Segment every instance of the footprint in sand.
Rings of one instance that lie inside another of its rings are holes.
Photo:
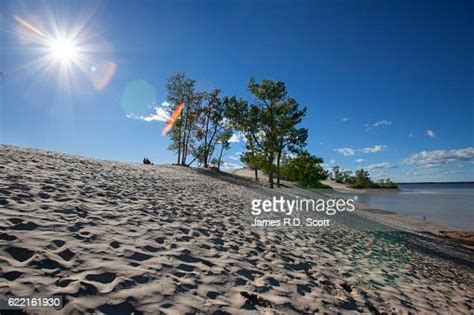
[[[120,243],[116,241],[112,241],[109,245],[113,248],[116,249],[120,247]]]
[[[28,223],[19,223],[11,227],[12,230],[25,230],[30,231],[35,230],[39,227],[40,227],[39,225],[30,221],[26,222]]]
[[[13,271],[9,272],[3,273],[3,277],[9,281],[13,281],[20,277],[24,273],[17,271]]]
[[[12,246],[5,249],[14,259],[20,262],[22,262],[26,261],[31,258],[34,254],[34,252],[28,249],[20,247],[19,247]]]
[[[99,282],[104,284],[109,283],[115,280],[116,276],[116,274],[111,272],[103,272],[105,273],[97,274],[88,274],[86,277],[87,280],[92,281]]]
[[[12,241],[17,239],[17,237],[12,235],[10,235],[6,233],[0,233],[0,240],[8,241]]]
[[[38,261],[34,261],[30,264],[37,267],[41,269],[46,269],[51,270],[58,269],[63,270],[65,269],[61,264],[54,260],[48,258]]]
[[[57,248],[58,248],[62,247],[65,243],[65,241],[61,240],[54,240],[51,242],[51,246],[53,246]]]
[[[141,261],[142,261],[150,259],[152,256],[145,254],[137,252],[133,252],[135,253],[127,258],[134,260]]]
[[[63,250],[62,252],[58,253],[59,256],[66,261],[70,261],[75,255],[75,253],[74,253],[68,249]]]

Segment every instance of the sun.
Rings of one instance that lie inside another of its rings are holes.
[[[61,38],[55,38],[50,41],[49,46],[49,50],[51,55],[55,61],[66,64],[70,64],[76,62],[78,54],[78,49],[76,45],[70,40],[65,39]]]
[[[79,23],[69,23],[65,25],[61,25],[62,18],[55,16],[55,9],[47,7],[46,11],[48,19],[43,20],[35,18],[35,24],[24,18],[14,15],[13,19],[18,23],[17,32],[22,44],[26,45],[34,57],[28,62],[18,67],[17,71],[24,70],[29,76],[48,75],[48,78],[54,78],[57,84],[58,91],[73,92],[77,91],[81,93],[86,89],[92,88],[98,91],[105,89],[110,82],[116,71],[116,65],[113,59],[113,46],[92,30],[91,26],[97,24],[91,20],[95,14],[94,10],[90,11],[86,9],[82,15],[87,19],[81,19]]]

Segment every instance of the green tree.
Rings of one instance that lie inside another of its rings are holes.
[[[341,174],[343,184],[344,183],[349,184],[353,184],[355,180],[355,178],[352,174],[352,171],[348,170],[343,170]]]
[[[368,188],[373,186],[373,183],[371,179],[370,178],[369,172],[368,172],[363,169],[358,169],[360,170],[356,170],[355,174],[355,178],[354,183],[352,186],[354,188]]]
[[[266,162],[264,166],[269,175],[269,180],[270,188],[273,188],[274,184],[274,166],[275,154],[278,150],[278,135],[276,122],[277,108],[283,101],[286,96],[286,90],[284,85],[281,81],[276,83],[270,80],[264,80],[260,83],[256,83],[255,79],[251,78],[248,85],[249,91],[251,92],[255,99],[253,106],[256,111],[260,112],[260,131],[263,136],[260,140],[255,133],[253,136],[254,143],[258,146],[266,158]]]
[[[230,143],[229,141],[232,136],[233,132],[232,128],[228,125],[224,130],[218,137],[218,142],[220,145],[220,151],[219,155],[217,159],[217,168],[220,170],[222,159],[223,153],[224,151],[229,149],[230,147]]]
[[[341,183],[343,182],[343,176],[341,172],[340,167],[336,165],[332,168],[333,174],[333,178],[336,182]]]
[[[206,167],[208,166],[218,140],[226,129],[224,115],[224,104],[222,100],[219,96],[220,90],[215,89],[210,92],[204,94],[205,103],[200,112],[199,123],[199,128],[197,132],[197,139],[201,141],[200,144],[194,152],[200,162]]]
[[[301,151],[296,157],[286,157],[283,161],[281,169],[281,174],[284,179],[298,183],[301,186],[307,188],[318,188],[327,187],[320,182],[328,178],[328,173],[321,165],[323,162],[322,158],[317,157],[305,151]]]
[[[306,113],[306,108],[299,109],[299,105],[296,100],[290,97],[286,97],[284,101],[276,107],[276,114],[275,116],[277,128],[277,155],[276,159],[277,165],[276,164],[277,174],[277,186],[280,187],[280,166],[282,155],[286,151],[295,154],[302,150],[306,146],[306,142],[308,135],[308,130],[305,128],[297,128],[297,126],[305,115]]]
[[[381,179],[376,183],[377,188],[391,189],[395,189],[398,188],[398,185],[390,180],[389,178],[385,179]]]
[[[254,97],[254,101],[250,106],[247,101],[233,97],[224,100],[228,103],[226,114],[236,130],[240,131],[246,138],[248,154],[244,156],[244,160],[250,168],[255,169],[255,179],[258,180],[258,169],[264,169],[269,175],[269,184],[272,189],[274,185],[274,173],[277,172],[277,185],[280,185],[280,165],[283,154],[288,151],[295,153],[301,150],[306,145],[307,129],[295,127],[306,113],[306,108],[300,109],[296,100],[288,96],[284,82],[264,80],[257,84],[254,78],[250,78],[248,86],[249,90]]]
[[[299,135],[298,140],[303,147],[306,138],[303,139],[304,132],[299,132],[295,129],[295,125],[299,123],[307,110],[305,109],[299,111],[297,102],[292,98],[288,96],[285,84],[280,81],[264,80],[259,83],[256,82],[254,78],[250,78],[248,86],[249,90],[255,98],[254,103],[251,105],[258,114],[260,120],[258,125],[259,129],[259,134],[253,134],[253,141],[266,158],[265,168],[269,175],[270,188],[274,187],[274,176],[275,168],[279,174],[280,159],[285,148],[291,144],[296,139],[294,135]],[[273,164],[277,159],[277,167]],[[296,147],[297,144],[293,143]]]
[[[260,170],[264,168],[265,161],[265,157],[262,154],[258,153],[251,149],[247,149],[249,150],[241,155],[240,160],[250,168],[248,169],[254,170],[255,180],[259,182],[258,175],[258,170]]]
[[[258,107],[249,105],[247,101],[241,98],[239,99],[234,96],[232,97],[224,97],[225,117],[227,118],[228,122],[233,128],[244,136],[246,140],[246,146],[247,152],[242,155],[246,158],[242,161],[248,166],[255,171],[255,178],[258,182],[258,170],[263,169],[265,161],[264,155],[258,150],[261,146],[257,144],[256,140],[260,140],[262,142],[261,138],[262,134],[260,130],[261,121],[260,116],[260,111]]]
[[[196,122],[199,115],[199,108],[203,97],[202,93],[195,93],[195,81],[190,79],[183,73],[179,73],[169,78],[166,85],[167,95],[167,100],[172,104],[179,105],[177,104],[183,103],[184,107],[172,128],[169,134],[171,142],[169,148],[170,149],[177,152],[177,164],[186,165],[187,157],[191,150],[190,146],[194,143],[195,139],[193,137],[196,131]]]

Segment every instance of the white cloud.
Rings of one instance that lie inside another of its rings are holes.
[[[375,153],[383,151],[388,147],[385,145],[375,145],[372,147],[367,147],[360,149],[355,149],[346,147],[333,149],[337,152],[340,153],[345,156],[353,156],[357,153],[365,153],[363,154]]]
[[[242,152],[237,152],[233,154],[234,155],[229,156],[229,158],[235,161],[239,161],[241,156]]]
[[[238,132],[237,132],[233,134],[229,140],[230,143],[245,142],[246,140],[246,139],[242,133]]]
[[[243,167],[243,165],[235,163],[223,162],[221,165],[221,167],[222,169],[227,170],[241,168]]]
[[[375,127],[381,126],[384,125],[391,125],[392,123],[391,121],[383,120],[376,122],[372,125]]]
[[[336,160],[335,159],[331,159],[330,162],[330,164],[334,165],[336,162]]]
[[[386,169],[395,168],[398,166],[394,165],[393,165],[387,162],[383,162],[381,163],[377,163],[366,166],[365,168],[370,170],[379,169]]]
[[[461,149],[446,150],[424,151],[411,155],[402,161],[403,164],[412,164],[427,167],[436,167],[453,162],[468,162],[472,163],[474,160],[474,147],[469,147]]]
[[[415,136],[414,135],[410,133],[409,136],[409,138],[414,138]]]
[[[426,136],[430,137],[431,138],[435,138],[436,136],[435,132],[432,130],[427,130],[426,132]]]
[[[335,151],[344,155],[345,156],[353,156],[355,154],[355,150],[351,148],[345,147],[341,148],[334,149]]]
[[[360,163],[364,161],[364,159],[360,158],[355,161],[358,163]]]
[[[383,151],[388,147],[385,145],[375,145],[372,147],[366,147],[360,150],[366,154],[371,153],[375,153]]]
[[[350,118],[348,117],[344,117],[340,119],[340,122],[346,122],[350,120]]]
[[[143,116],[141,115],[129,114],[125,116],[129,118],[143,120],[147,122],[156,121],[161,121],[166,122],[170,117],[169,109],[170,105],[169,103],[165,101],[160,105],[162,106],[155,106],[154,108],[154,112],[149,114],[150,115]]]
[[[369,129],[381,126],[387,126],[392,124],[392,122],[387,120],[380,120],[382,121],[378,121],[372,124],[368,123],[364,124],[365,128],[366,126],[366,131],[371,130]]]

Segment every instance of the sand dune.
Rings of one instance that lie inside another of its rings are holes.
[[[50,152],[0,145],[0,263],[2,267],[0,278],[0,294],[27,295],[64,295],[66,304],[60,312],[73,315],[96,310],[110,314],[130,313],[167,314],[188,313],[307,313],[322,312],[405,313],[409,312],[467,314],[473,312],[473,255],[439,238],[430,238],[406,232],[364,232],[346,227],[348,221],[367,220],[350,218],[337,223],[340,228],[326,233],[308,230],[282,230],[250,229],[244,219],[251,198],[266,198],[274,192],[262,186],[228,175],[170,165],[154,166],[98,160]]]

